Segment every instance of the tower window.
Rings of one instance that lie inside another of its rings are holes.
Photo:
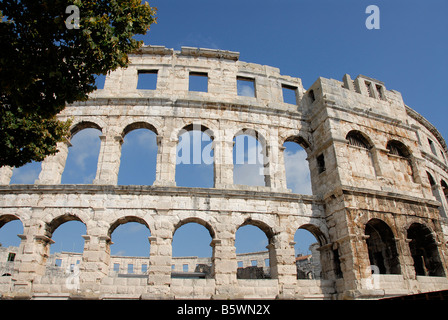
[[[326,170],[325,165],[325,159],[323,154],[321,154],[316,158],[317,162],[318,172],[321,173],[325,171]]]
[[[137,89],[142,90],[156,90],[157,84],[157,78],[158,70],[138,70],[138,76]]]
[[[189,75],[189,91],[204,92],[208,92],[208,75],[207,73],[199,72],[190,72]]]

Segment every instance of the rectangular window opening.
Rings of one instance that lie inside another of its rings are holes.
[[[134,272],[134,268],[133,264],[128,264],[128,273],[131,274]]]
[[[146,273],[148,269],[148,265],[146,264],[142,264],[141,268],[141,272],[144,273]]]
[[[297,105],[297,87],[282,84],[283,102],[285,103]]]
[[[443,151],[441,149],[440,152],[442,156],[442,159],[443,157],[445,164],[447,161],[447,160]]]
[[[16,254],[11,252],[8,254],[8,256],[7,261],[9,262],[13,262],[15,259]]]
[[[326,170],[325,165],[325,159],[323,154],[321,154],[317,157],[317,161],[318,171],[319,173],[323,173]]]
[[[365,81],[365,83],[368,93],[369,97],[374,97],[373,94],[371,86],[371,82]]]
[[[137,89],[140,90],[156,90],[157,86],[157,80],[158,70],[138,70],[138,76]]]
[[[384,90],[383,86],[379,85],[376,85],[376,89],[378,93],[379,97],[381,100],[385,100],[384,91],[382,90]]]
[[[95,81],[95,85],[97,88],[98,89],[104,89],[105,81],[106,76],[104,75],[94,75]]]
[[[188,264],[183,264],[183,272],[188,272],[188,268],[189,270],[188,265]]]
[[[61,267],[62,263],[62,259],[56,259],[55,264],[55,266]]]
[[[237,95],[240,96],[252,97],[256,98],[255,83],[255,79],[251,78],[244,77],[238,76],[237,79]]]
[[[270,266],[270,262],[269,258],[268,258],[264,260],[265,264],[265,267],[269,267]]]
[[[238,268],[242,268],[243,266],[243,261],[239,261],[237,262]]]
[[[115,272],[119,272],[120,266],[120,264],[116,263],[114,263],[113,268],[114,273]]]
[[[431,139],[428,138],[428,142],[431,150],[433,154],[437,156],[437,154],[434,143]]]
[[[189,75],[189,91],[202,92],[208,92],[208,75],[207,73],[199,72],[190,72]]]
[[[313,92],[313,90],[309,90],[308,93],[309,98],[312,104],[315,100],[314,90]]]
[[[257,266],[258,264],[257,260],[251,260],[251,265],[253,266]]]

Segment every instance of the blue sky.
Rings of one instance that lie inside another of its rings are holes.
[[[353,78],[361,74],[383,81],[387,89],[393,89],[402,93],[405,103],[418,112],[435,125],[444,137],[448,137],[447,119],[448,115],[446,98],[448,66],[448,0],[409,1],[395,0],[289,0],[266,1],[238,0],[219,1],[203,0],[152,0],[149,4],[158,8],[158,23],[154,25],[146,36],[139,36],[146,44],[161,45],[178,50],[183,46],[219,49],[240,52],[240,60],[280,68],[282,74],[301,78],[305,88],[311,86],[318,77],[341,79],[346,72]],[[118,184],[151,184],[154,179],[154,163],[155,137],[150,131],[136,130],[127,135],[123,146],[122,165]],[[63,179],[64,183],[88,183],[95,177],[96,161],[94,152],[86,154],[82,149],[77,156],[73,155],[77,145],[87,147],[91,151],[99,147],[98,132],[92,130],[75,135]],[[208,255],[209,234],[204,228],[193,224],[186,224],[176,232],[173,247],[173,255]],[[129,223],[118,228],[112,236],[114,243],[112,254],[145,254],[146,247],[131,245],[137,243],[147,243],[148,229]],[[304,153],[292,144],[286,151],[285,160],[289,172],[288,187],[299,193],[307,193],[307,170]],[[210,185],[210,174],[213,166],[202,165],[178,166],[176,178],[178,185]],[[237,253],[263,249],[267,240],[255,228],[243,227],[237,233]],[[56,233],[68,234],[69,222],[63,225],[54,234],[55,250],[71,250],[76,247],[82,248],[82,241],[61,237]],[[31,164],[14,173],[13,182],[18,183],[31,183],[37,178],[38,166]],[[368,30],[364,24],[368,16],[365,12],[368,5],[376,5],[380,10],[380,29]],[[257,169],[257,165],[243,168],[237,175],[241,184],[259,184],[250,173]],[[5,238],[18,231],[6,231],[13,228],[12,222],[0,230],[0,242],[6,244]],[[300,236],[298,250],[305,253],[311,237]],[[136,151],[141,152],[141,159],[148,159],[143,164],[132,162]],[[135,167],[147,169],[144,174],[137,175],[131,171]],[[190,252],[180,244],[193,244],[198,250]],[[70,226],[75,234],[85,234],[85,229]],[[299,170],[290,170],[296,162],[304,163]],[[141,248],[135,252],[131,249],[136,247]]]

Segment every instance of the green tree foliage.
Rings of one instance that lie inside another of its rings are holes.
[[[1,0],[0,6],[0,166],[8,165],[18,167],[32,161],[41,161],[47,156],[57,152],[56,143],[65,140],[69,134],[69,122],[61,122],[55,117],[68,104],[87,99],[89,93],[95,90],[95,75],[105,74],[120,67],[128,67],[128,54],[139,48],[143,43],[132,38],[137,34],[145,34],[155,19],[155,9],[138,0]],[[80,15],[79,28],[67,28],[66,21],[70,16],[65,9],[70,5],[78,6]]]

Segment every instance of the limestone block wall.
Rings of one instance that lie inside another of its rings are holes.
[[[63,185],[61,180],[71,143],[60,143],[58,153],[43,160],[38,180],[32,185],[9,185],[13,168],[0,167],[0,227],[12,220],[20,220],[24,227],[12,277],[0,286],[3,296],[112,298],[293,298],[350,299],[373,298],[448,288],[447,269],[448,209],[446,184],[448,177],[446,142],[434,126],[405,104],[399,92],[387,89],[383,82],[361,75],[352,80],[348,74],[341,80],[320,78],[308,89],[303,88],[301,79],[280,74],[280,69],[240,61],[238,52],[183,47],[180,51],[149,45],[130,57],[130,66],[107,74],[104,87],[91,95],[89,100],[68,106],[59,116],[61,120],[72,119],[71,136],[86,128],[95,128],[101,131],[96,177],[91,185]],[[171,277],[173,235],[176,229],[188,222],[196,222],[206,227],[212,238],[212,279],[175,279]],[[181,132],[200,129],[213,140],[214,162],[214,184],[212,188],[188,188],[176,186],[176,150]],[[114,278],[109,275],[115,259],[110,254],[111,233],[122,223],[141,222],[151,233],[147,278]],[[127,133],[139,128],[150,129],[157,137],[156,179],[152,186],[117,186],[123,140]],[[69,285],[62,279],[45,275],[52,234],[63,223],[72,220],[82,221],[86,226],[85,242],[79,269],[79,285]],[[271,279],[243,280],[236,277],[238,261],[235,250],[235,232],[247,223],[259,227],[267,236]],[[237,186],[233,180],[233,139],[242,134],[252,135],[262,144],[265,186]],[[296,195],[287,189],[283,150],[285,141],[294,141],[305,149],[309,166],[313,195]],[[294,234],[300,227],[310,231],[318,242],[322,272],[321,280],[297,280],[294,253]],[[138,89],[139,74],[154,74],[158,79],[153,89]],[[191,75],[206,78],[207,88],[202,92],[188,90]],[[241,80],[253,85],[253,96],[242,96],[238,88]],[[286,103],[283,99],[283,89],[294,91],[297,103]],[[379,278],[372,278],[372,267],[379,272]]]

